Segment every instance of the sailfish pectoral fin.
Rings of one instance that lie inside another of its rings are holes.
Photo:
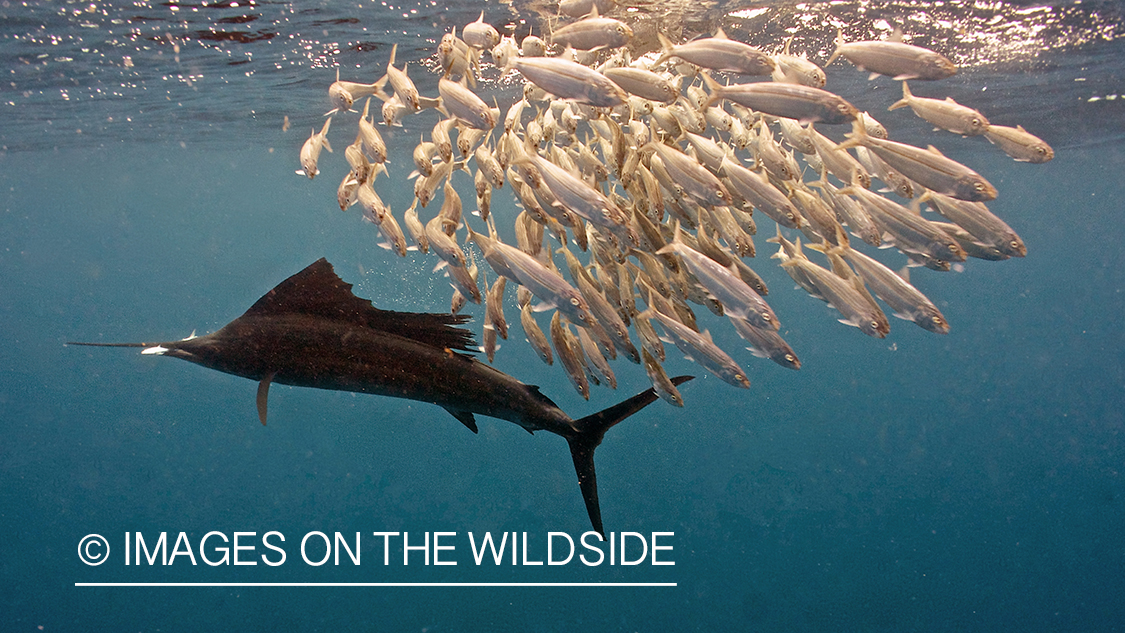
[[[276,373],[272,372],[265,375],[259,383],[257,391],[256,402],[258,415],[262,425],[265,426],[267,422],[268,398],[269,388],[272,380]]]
[[[658,399],[654,390],[650,388],[618,404],[591,415],[575,421],[574,426],[578,434],[567,438],[580,487],[589,517],[594,530],[605,537],[600,510],[594,461],[594,452],[602,441],[607,430]],[[670,380],[675,386],[693,379],[693,376],[678,376]]]
[[[473,413],[468,411],[455,409],[447,407],[443,407],[459,421],[475,434],[479,432]]]

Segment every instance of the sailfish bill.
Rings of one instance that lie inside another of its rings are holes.
[[[352,285],[341,280],[324,257],[270,290],[242,315],[214,333],[177,341],[153,343],[67,343],[103,347],[141,347],[144,354],[169,356],[259,382],[256,401],[260,422],[266,423],[270,383],[375,394],[432,403],[442,407],[476,434],[475,413],[510,421],[533,433],[541,429],[567,439],[592,528],[603,534],[593,455],[607,430],[658,399],[652,388],[595,414],[574,420],[536,388],[476,360],[470,353],[477,348],[470,331],[458,327],[470,318],[464,315],[398,312],[382,310],[351,293]],[[671,379],[677,385],[692,379],[689,375]]]

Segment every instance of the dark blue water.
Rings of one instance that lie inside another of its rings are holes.
[[[747,367],[751,390],[735,390],[684,360],[669,357],[668,372],[701,375],[683,388],[685,410],[658,403],[609,432],[597,456],[606,531],[665,532],[674,566],[474,565],[467,534],[528,533],[531,560],[543,560],[548,531],[580,535],[589,528],[563,439],[483,417],[476,437],[434,406],[371,396],[273,386],[268,427],[257,423],[253,382],[130,350],[65,347],[67,340],[160,341],[216,330],[280,281],[322,256],[380,308],[435,312],[448,309],[449,289],[430,256],[397,257],[380,247],[373,228],[335,207],[335,188],[351,124],[343,125],[316,181],[296,176],[298,149],[327,106],[324,91],[335,75],[318,53],[375,74],[393,42],[417,41],[410,72],[436,80],[415,63],[448,26],[473,20],[481,7],[403,9],[250,5],[259,20],[221,28],[278,35],[252,42],[205,38],[165,4],[104,10],[99,27],[84,27],[62,7],[5,9],[12,28],[3,44],[13,79],[4,89],[0,190],[0,624],[5,631],[302,630],[484,631],[855,630],[1119,630],[1125,622],[1123,428],[1125,278],[1121,126],[1119,39],[1089,11],[1074,41],[1054,34],[1040,54],[966,66],[950,89],[1000,123],[1029,127],[1055,147],[1056,158],[1043,166],[1014,163],[983,141],[931,133],[900,110],[880,117],[920,143],[934,142],[988,176],[1002,194],[990,207],[1018,231],[1030,250],[1026,259],[970,263],[960,274],[914,270],[912,280],[936,301],[953,327],[944,338],[895,319],[887,340],[868,339],[790,283],[760,235],[755,266],[771,285],[770,300],[804,366],[796,373],[751,356],[726,324],[697,309],[718,343]],[[640,368],[617,362],[618,391],[599,388],[584,402],[557,368],[543,368],[516,328],[497,356],[498,368],[535,385],[577,418],[648,387]],[[75,587],[84,582],[296,583],[385,582],[676,582],[676,587]],[[456,566],[402,564],[401,540],[383,566],[381,532],[448,533]],[[300,558],[300,539],[313,531],[363,538],[362,562],[310,566]],[[149,543],[184,532],[198,564],[180,555],[169,565],[124,565],[125,534],[139,531]],[[379,192],[397,213],[410,203],[408,150],[429,119],[391,134],[393,181]],[[210,532],[254,532],[242,557],[256,566],[206,565],[198,544]],[[857,102],[884,103],[898,88],[835,64],[829,78]],[[181,82],[170,45],[145,38],[179,28],[187,35],[180,54],[203,77]],[[78,558],[78,541],[93,532],[109,538],[108,563],[89,567]],[[262,534],[284,533],[285,564],[266,566]],[[516,212],[505,191],[493,198],[494,212],[509,223]],[[1054,24],[1048,16],[1001,7],[1025,25]],[[83,48],[114,51],[103,63],[80,55]],[[484,6],[498,24],[512,15],[506,7]]]

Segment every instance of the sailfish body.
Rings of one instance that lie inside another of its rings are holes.
[[[474,346],[471,333],[456,326],[468,320],[464,315],[411,313],[382,310],[351,293],[351,285],[341,280],[323,257],[275,287],[241,316],[214,333],[173,342],[109,344],[101,343],[73,343],[81,345],[144,347],[143,353],[170,356],[259,382],[257,405],[262,424],[266,422],[269,385],[273,382],[297,386],[375,394],[433,403],[444,408],[474,432],[478,432],[474,413],[511,421],[530,432],[545,430],[567,439],[593,529],[603,532],[592,455],[608,429],[658,398],[651,388],[597,414],[574,420],[535,387],[525,384],[467,354]],[[673,380],[678,384],[691,378],[684,376]]]

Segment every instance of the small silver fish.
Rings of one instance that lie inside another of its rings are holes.
[[[359,135],[362,140],[362,145],[371,161],[375,163],[381,164],[385,163],[387,155],[387,148],[384,140],[371,121],[368,120],[368,115],[371,99],[369,98],[365,103],[364,109],[359,122]]]
[[[851,104],[839,96],[824,90],[803,85],[772,82],[764,82],[723,86],[704,73],[703,78],[711,93],[704,107],[709,107],[718,100],[726,99],[757,111],[776,116],[794,119],[802,123],[813,122],[823,122],[827,124],[841,124],[855,121],[859,111]]]
[[[631,67],[621,67],[604,69],[603,74],[629,93],[656,102],[666,104],[674,103],[680,94],[673,84],[662,76],[649,70]]]
[[[1031,134],[1018,125],[1014,128],[1005,126],[991,125],[985,133],[986,138],[1015,160],[1020,162],[1043,163],[1050,161],[1054,155],[1053,149],[1046,142]]]
[[[557,272],[548,268],[536,258],[520,250],[494,239],[491,245],[492,250],[503,262],[501,268],[505,271],[495,270],[500,274],[512,274],[513,280],[525,286],[539,299],[555,306],[574,323],[583,327],[595,323],[594,318],[589,311],[588,304],[579,291],[572,286]]]
[[[342,211],[345,211],[357,201],[359,182],[350,171],[344,177],[337,191],[337,201]]]
[[[780,324],[772,309],[755,291],[742,280],[738,273],[722,266],[710,258],[687,246],[679,235],[680,230],[677,224],[673,241],[657,251],[657,254],[674,253],[680,256],[684,263],[711,295],[721,303],[726,313],[743,318],[758,326],[777,330]]]
[[[858,251],[845,247],[840,254],[850,263],[868,287],[894,310],[894,316],[914,322],[926,330],[940,334],[947,334],[950,326],[940,311],[931,301],[907,280],[876,260]]]
[[[454,265],[450,262],[446,269],[451,281],[451,285],[467,299],[478,305],[482,302],[482,296],[476,282],[477,268],[475,264],[468,268]]]
[[[841,147],[864,145],[889,164],[892,168],[913,181],[932,190],[950,195],[959,199],[973,201],[986,201],[995,199],[997,192],[994,186],[973,170],[945,156],[933,146],[925,149],[902,143],[868,136],[862,125],[853,125],[853,134]]]
[[[886,317],[878,307],[870,303],[865,295],[865,291],[861,291],[862,282],[857,279],[854,284],[847,281],[804,258],[793,258],[782,263],[782,267],[794,267],[804,271],[816,289],[816,297],[822,299],[842,314],[841,323],[858,327],[863,333],[876,338],[885,338],[889,331],[889,324]]]
[[[910,107],[916,115],[937,127],[948,131],[966,136],[975,136],[983,134],[989,130],[989,123],[986,117],[975,109],[959,104],[950,97],[943,100],[917,97],[912,94],[906,81],[902,81],[903,98],[890,106],[887,110],[893,110],[904,107]]]
[[[429,253],[429,242],[425,232],[425,228],[418,217],[416,207],[413,205],[408,208],[404,214],[404,220],[407,230],[420,252],[425,253]]]
[[[652,149],[660,159],[661,163],[673,181],[686,193],[705,205],[723,206],[731,203],[730,194],[720,180],[697,161],[674,148],[659,142],[653,142],[641,149]]]
[[[425,224],[425,234],[430,246],[437,255],[451,266],[462,268],[466,267],[466,257],[464,252],[454,239],[444,232],[440,215],[436,216]]]
[[[643,365],[656,393],[665,401],[680,408],[684,406],[683,398],[669,378],[663,368],[646,347],[642,349]]]
[[[626,24],[616,19],[600,16],[595,6],[589,16],[565,26],[557,29],[551,35],[552,43],[584,51],[591,51],[626,46],[633,37],[633,30]]]
[[[964,261],[966,256],[964,251],[955,240],[943,232],[935,229],[917,213],[876,193],[854,187],[846,187],[838,192],[842,195],[855,195],[878,226],[893,237],[896,246],[903,251],[927,256],[937,260],[950,261]]]
[[[378,82],[367,84],[339,80],[339,68],[337,68],[336,80],[328,89],[329,97],[334,107],[328,114],[333,114],[337,112],[350,111],[355,101],[365,96],[374,95],[380,91],[382,84]]]
[[[550,328],[551,340],[557,356],[573,386],[585,399],[589,400],[589,384],[583,363],[579,356],[582,350],[570,345],[569,336],[561,322],[560,312],[556,311],[551,321]]]
[[[433,171],[433,160],[438,154],[438,148],[436,144],[430,141],[421,140],[415,148],[413,152],[413,161],[419,173],[422,177],[427,177],[431,175]]]
[[[967,231],[979,242],[993,246],[1004,255],[1011,257],[1025,257],[1027,252],[1026,246],[1016,232],[1002,220],[989,211],[983,203],[959,200],[933,191],[928,191],[919,199],[922,201],[929,200],[934,208],[942,215]]]
[[[471,127],[481,130],[489,130],[493,128],[496,122],[493,112],[485,102],[467,87],[461,83],[442,77],[439,81],[439,93],[441,97],[442,104],[450,114],[456,117]]]
[[[815,148],[826,170],[847,184],[853,184],[869,190],[871,184],[871,176],[859,161],[838,145],[814,129],[814,125],[810,122],[806,131],[807,137]]]
[[[546,55],[547,44],[543,39],[537,36],[528,34],[522,41],[520,47],[521,54],[525,57],[542,57]],[[498,66],[502,67],[505,65],[497,59]]]
[[[386,247],[393,251],[401,257],[405,257],[408,249],[402,229],[388,208],[387,212],[376,218],[379,231],[387,241]]]
[[[772,330],[754,327],[745,320],[735,317],[729,317],[730,322],[734,325],[735,329],[741,337],[750,343],[751,347],[747,348],[756,356],[770,359],[781,366],[796,370],[802,365],[793,350],[782,338],[778,333]]]
[[[744,43],[730,40],[720,28],[713,37],[699,39],[679,45],[673,45],[662,33],[658,33],[664,52],[651,66],[656,67],[669,58],[675,57],[700,67],[721,71],[727,71],[750,75],[768,75],[774,71],[776,64],[770,57],[761,51]]]
[[[822,88],[826,83],[826,76],[823,70],[818,66],[804,57],[795,56],[790,53],[790,47],[794,36],[790,36],[785,45],[782,53],[772,56],[776,66],[772,74],[773,80],[785,83],[793,83],[818,88]]]
[[[565,99],[598,107],[613,107],[627,103],[627,94],[623,89],[603,74],[575,62],[560,58],[539,57],[509,59],[508,67],[516,69],[525,77],[539,87],[558,98]]]
[[[614,373],[610,367],[608,362],[598,345],[591,336],[587,328],[578,328],[577,337],[580,347],[585,357],[605,382],[613,389],[617,389],[617,381]]]
[[[332,153],[332,149],[327,139],[327,134],[333,118],[329,117],[325,122],[321,132],[317,133],[314,128],[309,138],[303,145],[300,151],[300,161],[302,168],[297,174],[306,175],[309,179],[313,179],[319,172],[317,164],[320,153],[322,149],[326,149]]]
[[[805,134],[804,129],[798,121],[788,118],[782,117],[777,119],[777,123],[781,128],[781,136],[785,139],[785,143],[799,152],[803,154],[817,154],[817,148],[813,146],[808,134]]]
[[[744,167],[738,161],[728,158],[723,163],[722,170],[738,193],[753,205],[779,224],[788,228],[799,229],[806,221],[789,198],[765,177]]]
[[[521,323],[527,340],[543,362],[548,365],[553,365],[553,355],[550,345],[546,336],[535,320],[532,311],[530,303],[525,303],[521,308]]]
[[[741,367],[727,354],[716,345],[707,331],[697,332],[677,321],[651,308],[648,312],[657,319],[679,349],[688,357],[727,383],[740,388],[750,388],[750,383]]]
[[[483,20],[483,10],[477,20],[465,26],[462,30],[462,38],[468,45],[481,50],[491,50],[499,43],[501,39],[499,34],[495,28]]]
[[[872,73],[885,75],[898,80],[916,79],[935,80],[946,78],[956,73],[958,68],[955,64],[945,57],[928,49],[903,43],[894,39],[887,41],[865,41],[844,43],[842,30],[836,40],[837,48],[824,66],[830,65],[837,57],[844,57],[861,69]],[[901,33],[896,33],[892,38],[901,38]]]

